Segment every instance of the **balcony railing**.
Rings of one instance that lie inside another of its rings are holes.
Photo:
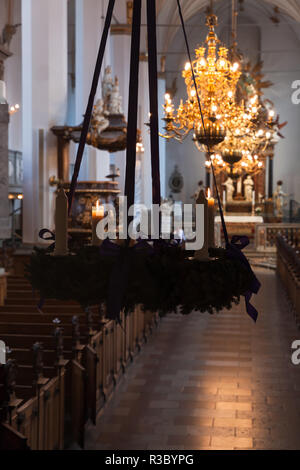
[[[257,224],[255,228],[255,245],[257,251],[266,252],[276,252],[276,240],[279,235],[284,236],[291,240],[296,240],[300,242],[300,223],[266,223],[262,224]]]

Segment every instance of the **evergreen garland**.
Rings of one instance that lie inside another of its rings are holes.
[[[210,254],[215,257],[203,262],[191,257],[191,252],[183,250],[178,246],[162,244],[159,248],[151,251],[146,248],[133,249],[119,246],[117,255],[103,254],[97,247],[87,246],[65,257],[57,257],[50,255],[48,250],[36,248],[26,269],[28,278],[34,290],[38,291],[42,299],[73,300],[78,302],[83,308],[108,302],[109,293],[113,285],[112,280],[122,274],[125,285],[121,308],[127,312],[132,311],[136,305],[141,305],[143,309],[164,314],[178,310],[183,314],[188,314],[193,311],[210,312],[219,311],[224,308],[230,309],[233,303],[238,303],[241,295],[248,291],[252,280],[251,274],[239,260],[226,258],[226,250],[221,249],[211,250]]]

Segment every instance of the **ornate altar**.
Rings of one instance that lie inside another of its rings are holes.
[[[78,181],[71,212],[68,223],[69,227],[68,231],[75,245],[79,245],[91,239],[92,232],[92,207],[95,206],[98,200],[101,204],[108,203],[116,204],[116,199],[120,191],[118,187],[118,182],[106,180],[108,181]],[[66,181],[63,186],[67,193],[70,187],[70,183]]]

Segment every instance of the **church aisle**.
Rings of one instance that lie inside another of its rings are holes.
[[[158,329],[128,371],[122,383],[98,420],[97,427],[90,426],[87,432],[86,449],[132,450],[151,449],[300,449],[300,365],[294,366],[291,362],[291,343],[300,337],[293,316],[289,309],[284,292],[274,272],[259,268],[256,272],[262,283],[261,291],[254,301],[259,310],[259,318],[256,326],[245,313],[244,302],[230,310],[217,315],[195,314],[185,317],[173,315],[163,319]]]

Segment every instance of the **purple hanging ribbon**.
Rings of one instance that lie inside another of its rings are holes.
[[[250,302],[252,294],[257,294],[261,286],[261,284],[254,273],[246,257],[242,251],[245,247],[249,245],[249,238],[246,236],[239,236],[237,235],[232,237],[231,243],[227,247],[226,252],[228,257],[232,259],[237,259],[246,267],[250,274],[252,278],[251,284],[249,290],[244,294],[246,307],[246,310],[249,316],[256,322],[258,316],[258,312],[255,308]]]

